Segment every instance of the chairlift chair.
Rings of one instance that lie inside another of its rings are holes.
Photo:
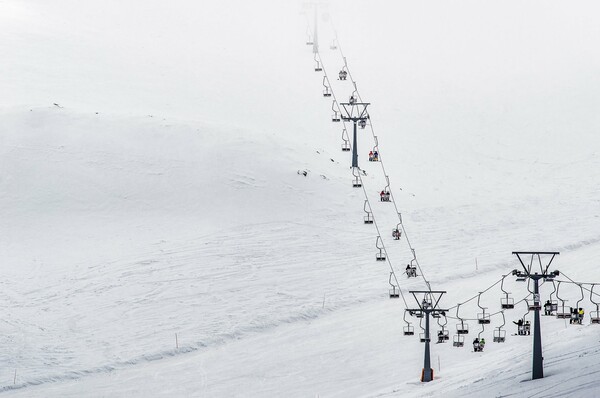
[[[480,303],[481,294],[480,292],[478,296],[478,300],[477,304],[478,306],[482,311],[483,312],[477,314],[478,323],[481,324],[488,324],[491,322],[489,313],[486,313],[486,308],[481,306]]]
[[[392,236],[394,240],[400,240],[401,236],[401,230],[397,227],[396,228],[392,230]]]
[[[403,327],[403,335],[407,336],[411,336],[414,335],[414,328],[411,324],[411,323],[406,320],[406,315],[407,311],[405,309],[403,319],[406,324],[407,325]]]
[[[350,140],[349,139],[346,129],[343,129],[342,134],[342,138],[343,142],[341,147],[343,152],[346,152],[351,150]]]
[[[392,281],[393,272],[390,272],[389,281],[391,288],[389,291],[389,297],[392,298],[399,298],[400,296],[400,290],[398,286]]]
[[[453,336],[453,347],[458,347],[456,348],[464,347],[464,336],[460,335],[461,334],[457,334]]]
[[[505,290],[503,286],[504,280],[508,275],[504,275],[501,281],[501,289],[505,296],[504,298],[501,298],[501,308],[504,309],[513,309],[514,307],[514,300],[511,296],[510,298],[510,293]]]
[[[331,51],[332,50],[336,50],[337,48],[336,41],[335,38],[330,46]]]
[[[559,301],[560,299],[560,308],[557,308],[556,317],[558,319],[566,319],[571,317],[571,314],[570,307],[568,311],[565,307],[565,302],[569,300],[564,300],[560,298],[559,293],[560,286],[561,282],[559,280],[556,289],[556,296]]]
[[[438,339],[438,343],[444,343],[449,340],[449,331],[446,327],[446,326],[448,322],[447,318],[444,315],[444,321],[446,321],[442,324],[438,318],[437,324],[442,328],[438,331],[437,335]]]
[[[333,102],[332,100],[332,107],[331,107],[333,112],[332,117],[332,122],[340,122],[341,120],[340,112],[335,108],[336,103],[335,99]],[[346,140],[344,141],[348,141],[350,140]]]
[[[438,343],[444,343],[448,341],[449,339],[449,331],[445,329],[443,329],[438,331]]]
[[[595,311],[590,311],[590,316],[591,324],[600,324],[600,303],[594,301],[594,295],[593,291],[595,286],[593,283],[590,290],[590,301],[595,305],[596,309]]]
[[[515,307],[513,298],[507,296],[507,297],[501,299],[501,308],[504,309],[512,309]]]
[[[366,214],[363,218],[364,222],[364,224],[373,224],[373,219],[372,212],[367,208],[369,205],[368,200],[365,200],[363,209]]]
[[[316,64],[315,65],[315,72],[321,72],[323,70],[320,62],[318,58],[318,53],[315,52],[314,56],[314,60]]]
[[[425,333],[421,333],[419,334],[420,340],[420,342],[424,343],[428,341],[430,339],[426,337]]]
[[[579,283],[578,286],[580,287],[581,295],[580,299],[577,302],[575,306],[571,311],[571,319],[570,323],[575,324],[579,324],[580,326],[583,322],[583,315],[579,313],[579,309],[581,309],[580,304],[582,300],[583,302],[584,297],[584,293],[583,289],[582,284]]]
[[[376,247],[379,251],[380,252],[376,253],[376,261],[384,261],[386,260],[386,256],[384,251],[384,247],[380,236],[378,236],[376,240]]]
[[[528,307],[530,311],[540,310],[541,309],[541,305],[539,302],[526,300],[528,304]]]
[[[506,338],[506,331],[502,329],[505,325],[506,322],[504,314],[504,311],[501,311],[503,322],[499,327],[495,328],[494,332],[493,333],[493,342],[500,343],[504,343]]]
[[[493,338],[493,342],[501,343],[505,342],[506,336],[506,332],[507,331],[496,328],[494,331]]]
[[[362,119],[358,121],[358,126],[362,129],[364,129],[366,126],[366,120]]]
[[[457,307],[456,314],[456,318],[460,320],[460,323],[456,324],[456,330],[458,335],[468,334],[469,333],[469,329],[468,324],[464,322],[464,321],[459,315],[459,309],[461,304],[458,304]]]

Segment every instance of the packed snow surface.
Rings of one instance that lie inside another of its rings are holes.
[[[584,2],[576,8],[560,2],[435,2],[426,4],[349,1],[329,4],[319,16],[320,56],[337,100],[346,101],[355,87],[335,78],[344,61],[338,49],[329,49],[336,35],[362,99],[371,103],[369,127],[358,132],[363,189],[351,188],[350,153],[340,151],[343,123],[331,123],[331,98],[323,98],[323,72],[315,73],[312,48],[304,44],[312,28],[312,9],[301,15],[302,5],[276,1],[207,3],[111,1],[0,1],[0,50],[6,55],[0,63],[0,284],[0,394],[10,397],[151,396],[353,397],[458,396],[600,396],[600,325],[573,325],[554,317],[542,317],[545,379],[531,381],[531,336],[515,336],[515,321],[527,312],[524,302],[505,312],[506,343],[492,343],[493,330],[502,325],[499,283],[481,295],[481,305],[494,315],[485,330],[473,320],[481,310],[474,299],[460,307],[460,315],[471,320],[464,348],[432,343],[433,383],[419,383],[423,359],[419,320],[408,316],[417,336],[403,336],[405,302],[388,298],[390,266],[395,271],[409,308],[416,305],[408,291],[428,288],[422,277],[407,279],[403,272],[415,248],[422,271],[433,289],[448,291],[442,300],[452,338],[456,329],[456,305],[477,295],[519,266],[512,250],[560,251],[550,268],[562,271],[561,281],[600,282],[600,116],[600,50],[596,3]],[[560,297],[593,312],[590,292],[570,283],[561,283]],[[529,295],[528,285],[507,276],[503,287],[518,301]],[[384,166],[365,160],[375,144],[371,132],[377,135]],[[375,261],[377,234],[381,234],[389,262]],[[488,342],[483,353],[472,353],[471,340],[480,333]],[[386,186],[388,175],[395,203],[380,202],[378,193]],[[397,242],[390,235],[398,223],[397,206],[407,233]],[[363,224],[365,197],[369,200],[376,224]],[[550,282],[540,287],[544,302],[554,289]],[[434,335],[440,326],[432,320]]]

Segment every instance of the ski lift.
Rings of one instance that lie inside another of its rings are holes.
[[[557,319],[565,319],[570,318],[571,314],[569,309],[568,312],[565,308],[565,302],[569,300],[564,300],[560,298],[559,293],[560,285],[561,281],[558,281],[557,287],[556,290],[556,295],[557,299],[561,301],[560,310],[557,309],[556,315]]]
[[[530,321],[526,320],[526,316],[530,313],[529,308],[527,308],[527,310],[521,319],[521,323],[517,325],[518,327],[517,334],[521,336],[530,335]]]
[[[505,341],[506,335],[506,331],[502,329],[505,325],[505,320],[504,311],[501,311],[503,321],[502,325],[501,325],[494,330],[493,335],[493,342],[500,343],[504,343]]]
[[[364,119],[360,119],[358,122],[358,126],[362,129],[364,129],[366,126],[366,120]]]
[[[332,118],[332,122],[340,122],[341,120],[340,112],[335,108],[336,100],[332,101],[332,109],[333,113]]]
[[[348,77],[348,69],[345,64],[338,74],[338,79],[341,80],[346,80]],[[346,58],[344,58],[344,63],[346,60]]]
[[[372,211],[371,213],[368,209],[367,211],[368,200],[365,200],[364,203],[364,210],[366,214],[367,215],[363,217],[364,223],[365,224],[373,224],[373,220]]]
[[[395,229],[392,230],[392,236],[394,240],[400,240],[402,233],[400,228],[401,224],[402,223],[398,223]]]
[[[343,152],[347,152],[351,150],[350,142],[348,136],[346,129],[343,129],[342,134],[342,138],[343,142],[341,147]]]
[[[416,256],[415,251],[416,250],[412,249],[413,254],[413,258],[407,266],[405,270],[406,273],[408,278],[415,277],[417,277]]]
[[[323,96],[326,97],[330,97],[332,96],[332,92],[330,86],[328,85],[327,76],[324,76],[323,79],[323,87],[324,85]]]
[[[390,189],[389,176],[386,175],[385,177],[387,182],[387,184],[384,188],[380,193],[380,200],[383,202],[390,202],[391,194]]]
[[[590,301],[595,305],[596,309],[595,311],[591,311],[590,316],[591,320],[591,324],[600,324],[600,311],[599,306],[600,308],[600,303],[594,301],[593,295],[594,295],[593,291],[595,284],[591,284],[590,297]]]
[[[490,319],[490,314],[486,312],[486,308],[480,305],[481,291],[478,296],[478,300],[477,304],[478,306],[482,311],[483,312],[477,314],[478,322],[480,324],[489,324],[491,320]]]
[[[315,65],[315,72],[321,72],[323,70],[321,64],[321,63],[318,58],[318,53],[315,53],[314,57]]]
[[[379,261],[384,261],[386,260],[386,256],[384,251],[384,247],[380,236],[377,236],[376,243],[376,247],[379,251],[380,252],[376,253],[376,260]]]
[[[312,46],[314,45],[314,41],[313,41],[308,25],[307,27],[307,34],[308,38],[306,42],[306,45]]]
[[[393,272],[390,272],[389,283],[391,287],[391,288],[389,291],[389,297],[392,298],[399,298],[400,296],[400,291],[399,286],[398,286],[392,282],[392,280]]]
[[[380,161],[379,160],[379,157],[378,140],[377,136],[374,136],[375,143],[374,147],[373,147],[369,157],[369,161],[376,162]]]
[[[503,285],[504,279],[506,275],[502,278],[501,285],[501,289],[505,296],[504,298],[501,298],[501,308],[504,309],[513,309],[514,307],[514,299],[508,295],[510,295],[510,293],[504,290]]]
[[[457,334],[453,336],[453,347],[458,347],[456,348],[464,347],[464,336],[460,335],[461,334]]]
[[[447,316],[443,316],[445,321],[443,325],[440,321],[441,318],[438,318],[437,323],[442,328],[438,331],[437,335],[438,339],[437,343],[444,343],[448,341],[449,339],[449,331],[446,327],[448,321],[446,317]]]
[[[354,167],[352,173],[354,177],[353,182],[353,187],[356,188],[361,188],[362,186],[360,175],[358,172],[356,167]]]
[[[553,288],[553,292],[550,293],[549,300],[548,299],[544,306],[545,311],[544,315],[554,315],[558,308],[558,301],[552,299],[552,296],[556,293],[557,289],[556,290],[556,285],[553,279],[552,280]]]
[[[457,334],[459,335],[468,334],[469,332],[468,324],[464,322],[464,318],[463,320],[459,315],[459,309],[461,304],[457,305],[456,315],[457,319],[461,320],[459,321],[461,322],[456,325]]]
[[[406,320],[406,314],[407,310],[405,310],[404,315],[404,321],[407,325],[403,327],[403,335],[407,336],[411,336],[414,335],[414,328],[411,324],[411,323]]]
[[[581,301],[584,299],[584,293],[583,288],[581,283],[576,284],[580,287],[581,295],[581,297],[577,302],[575,307],[571,309],[571,313],[570,322],[572,324],[577,324],[581,325],[583,321],[583,314],[578,313],[578,310],[582,309],[580,306]]]

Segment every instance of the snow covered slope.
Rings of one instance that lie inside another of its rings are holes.
[[[2,274],[0,340],[0,390],[5,396],[488,396],[592,396],[600,394],[596,382],[599,325],[572,326],[550,317],[543,319],[546,379],[529,383],[530,339],[509,335],[506,344],[491,344],[491,333],[499,318],[483,334],[490,343],[483,354],[442,344],[432,346],[436,381],[418,384],[423,348],[416,338],[402,336],[404,304],[387,298],[389,265],[375,261],[376,228],[362,223],[364,191],[350,188],[349,155],[340,151],[341,126],[330,122],[330,101],[321,97],[322,76],[313,70],[311,49],[304,45],[306,26],[295,5],[272,1],[203,4],[119,1],[83,2],[0,1],[0,49],[13,57],[0,63],[0,192],[0,267]],[[590,2],[586,13],[555,2],[538,13],[540,2],[502,2],[488,10],[476,2],[459,2],[456,9],[439,0],[429,9],[422,5],[348,2],[330,5],[345,54],[364,98],[372,103],[371,113],[395,197],[424,271],[434,288],[447,290],[444,307],[471,297],[517,266],[511,250],[561,250],[554,266],[578,281],[599,281],[600,227],[600,166],[597,27]],[[412,255],[405,239],[395,243],[389,235],[397,222],[393,205],[377,201],[386,180],[378,164],[364,163],[364,184],[390,259],[399,276]],[[327,49],[334,33],[324,19],[320,32],[325,70],[334,77],[342,63],[339,53]],[[500,289],[496,285],[481,301],[494,312],[499,309]],[[507,278],[504,285],[518,299],[527,296],[526,287]],[[352,93],[350,82],[334,82],[335,93],[341,101]],[[361,131],[359,149],[361,163],[374,141]],[[565,285],[560,290],[572,303],[579,298],[578,287]],[[403,290],[425,288],[424,281],[400,279]],[[523,315],[523,308],[506,313],[507,324]],[[472,302],[460,309],[473,318],[478,309]],[[516,10],[535,19],[515,17]]]

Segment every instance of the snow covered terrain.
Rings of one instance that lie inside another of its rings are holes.
[[[0,395],[31,397],[128,396],[374,397],[417,396],[600,396],[600,325],[578,325],[551,317],[542,318],[546,378],[531,382],[531,337],[511,336],[517,329],[512,323],[526,312],[524,303],[506,312],[507,343],[492,343],[492,331],[503,322],[497,315],[482,334],[489,341],[483,353],[473,353],[469,341],[482,329],[472,320],[464,349],[432,343],[433,383],[419,383],[424,349],[417,336],[402,336],[405,302],[388,298],[390,263],[408,300],[408,290],[427,288],[422,278],[406,279],[402,272],[412,256],[406,237],[394,242],[390,232],[399,223],[393,204],[378,201],[386,180],[380,164],[365,160],[374,143],[370,127],[359,132],[359,158],[364,171],[364,190],[351,188],[350,154],[340,150],[342,123],[331,123],[331,98],[322,98],[322,73],[315,72],[311,47],[305,45],[313,11],[301,15],[302,4],[275,1],[161,2],[59,0],[55,2],[0,0],[0,158],[0,320]],[[595,17],[600,9],[593,1],[575,5],[541,1],[394,3],[349,1],[323,7],[319,19],[320,55],[338,101],[346,101],[353,91],[352,83],[334,79],[344,63],[339,51],[330,49],[335,27],[349,67],[369,110],[394,197],[423,272],[433,288],[447,291],[441,306],[451,307],[476,295],[519,266],[512,250],[560,250],[553,267],[579,282],[600,282],[600,116],[600,28]],[[501,289],[497,284],[481,297],[481,304],[494,313],[500,310]],[[503,285],[517,301],[528,295],[527,286],[508,276]],[[581,297],[578,286],[564,283],[559,290],[572,306]],[[391,263],[375,261],[378,227]],[[365,193],[369,197],[376,225],[363,225]],[[461,307],[461,315],[471,319],[480,311],[474,300]],[[593,310],[588,290],[582,302],[588,313]],[[455,332],[455,309],[449,313],[448,328]],[[544,301],[553,288],[547,283],[541,287]]]

